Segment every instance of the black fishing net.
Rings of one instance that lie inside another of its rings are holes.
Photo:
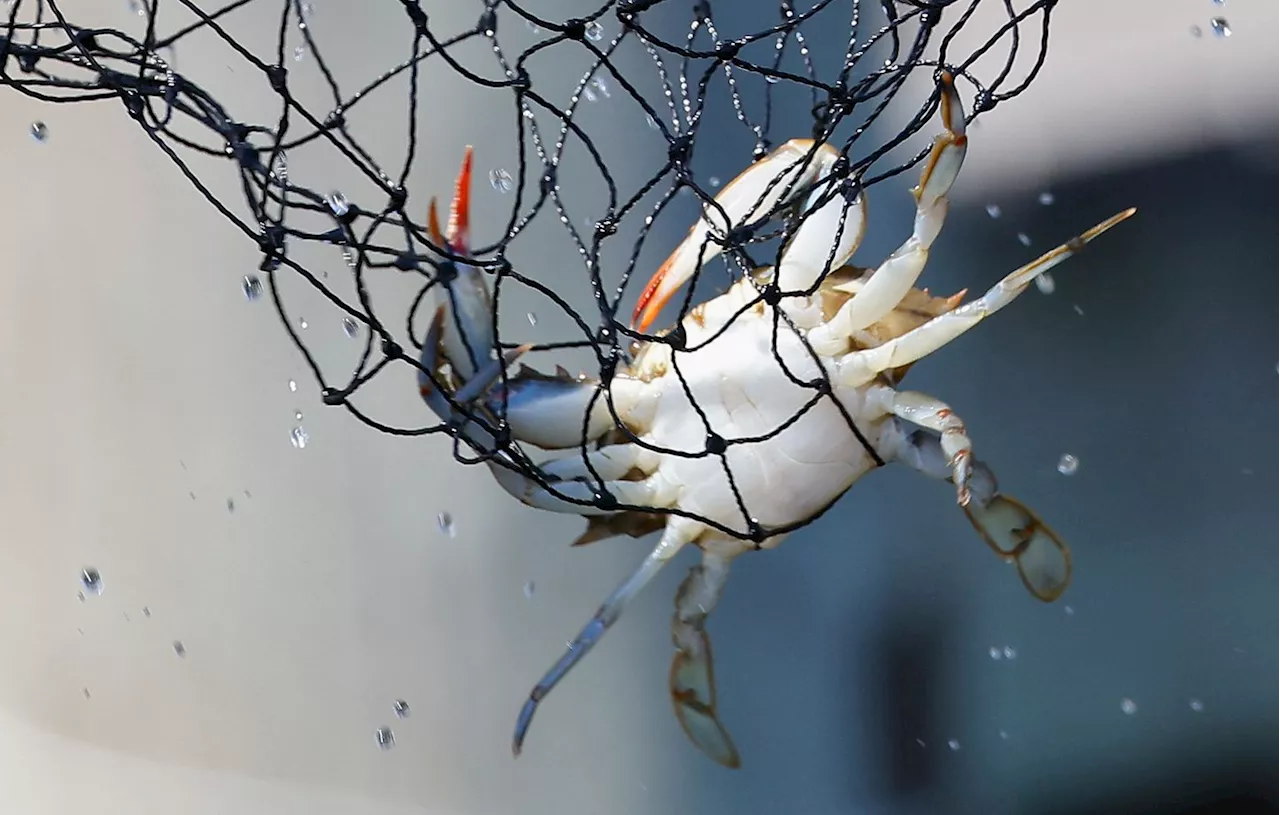
[[[614,0],[557,20],[513,0],[484,0],[464,27],[436,21],[471,5],[452,0],[433,9],[418,0],[399,0],[397,35],[355,70],[349,54],[331,55],[323,41],[324,0],[236,0],[219,6],[186,0],[132,0],[119,11],[132,25],[93,26],[54,0],[7,0],[0,49],[0,84],[46,102],[118,104],[211,206],[261,249],[260,269],[234,273],[251,299],[265,292],[328,403],[379,431],[404,436],[450,433],[456,459],[513,468],[558,494],[556,486],[507,432],[502,414],[453,403],[457,418],[409,427],[378,420],[361,396],[374,380],[398,368],[415,375],[431,306],[459,260],[482,268],[490,286],[499,348],[513,348],[535,315],[506,308],[524,287],[562,316],[563,336],[537,345],[526,359],[536,365],[539,352],[577,353],[605,383],[646,336],[630,330],[626,318],[651,265],[665,257],[721,183],[698,168],[728,153],[740,169],[787,139],[807,136],[839,147],[847,187],[865,188],[909,170],[926,155],[939,101],[937,78],[944,68],[955,77],[971,121],[1028,88],[1045,59],[1053,0],[818,0],[810,5],[719,0]],[[430,240],[425,198],[447,190],[411,190],[411,174],[426,161],[456,167],[459,156],[433,150],[433,127],[466,114],[471,103],[500,107],[513,150],[486,175],[495,192],[485,207],[509,206],[497,239],[461,258]],[[290,304],[288,277],[320,295],[364,345],[354,369],[322,365]],[[692,283],[704,300],[735,275],[764,264],[802,216],[792,212],[780,227],[761,220],[728,236],[716,280]],[[586,122],[585,108],[603,106],[666,147],[654,172],[641,174]],[[549,222],[569,236],[581,267],[551,276],[534,275],[541,237],[533,225]],[[345,165],[346,192],[288,172],[309,150],[325,150],[325,163]],[[483,101],[458,103],[446,111],[423,102],[426,90],[447,80],[484,91]],[[265,106],[211,92],[223,70],[252,78],[271,103]],[[478,449],[457,433],[463,421],[479,422],[498,440],[495,449]],[[372,121],[370,100],[392,94],[403,113],[397,122]],[[669,208],[690,216],[655,246],[650,231]],[[395,126],[395,151],[379,153],[362,145],[370,133]],[[569,200],[573,181],[589,177],[598,190],[586,205]],[[740,538],[763,536],[743,506],[744,524],[735,528],[699,519]],[[377,299],[370,291],[389,278],[413,284],[398,297]],[[211,178],[237,177],[239,199],[216,193]],[[601,490],[595,503],[603,508],[654,510],[623,505]],[[307,71],[323,92],[304,95],[296,90]],[[236,22],[252,12],[258,26],[249,37]],[[328,274],[335,254],[345,259],[340,274]],[[76,12],[102,17],[99,3]],[[679,331],[658,340],[676,344]],[[200,40],[190,57],[183,45]]]

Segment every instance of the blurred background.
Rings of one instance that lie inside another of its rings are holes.
[[[741,559],[711,623],[723,717],[743,754],[744,769],[729,773],[698,754],[674,721],[666,688],[671,600],[692,554],[661,576],[542,709],[520,760],[508,752],[514,716],[532,684],[651,543],[622,538],[570,550],[583,522],[518,506],[480,469],[453,462],[446,439],[384,436],[324,404],[265,296],[247,302],[241,282],[260,262],[257,248],[207,204],[116,102],[51,106],[4,90],[0,126],[7,194],[0,228],[6,248],[0,358],[7,394],[0,423],[0,813],[717,813],[1151,813],[1276,811],[1277,747],[1276,511],[1276,355],[1278,14],[1276,4],[1195,0],[1070,0],[1054,11],[1048,59],[1030,90],[981,118],[923,284],[938,292],[983,289],[1029,259],[1128,205],[1140,213],[1055,272],[1053,293],[1035,291],[912,371],[910,385],[950,402],[1007,491],[1035,507],[1074,547],[1075,583],[1059,603],[1039,604],[972,533],[946,486],[891,467],[866,477],[830,512],[775,551]],[[424,63],[411,201],[447,195],[464,144],[475,144],[478,176],[517,169],[511,95],[477,88],[438,60]],[[306,23],[341,85],[359,88],[411,54],[402,7],[313,0]],[[578,114],[624,188],[653,174],[667,150],[634,101],[595,85]],[[186,39],[170,59],[242,120],[274,124],[279,108],[258,72],[211,33]],[[578,252],[554,216],[532,225],[511,250],[511,259],[583,310],[592,302]],[[291,323],[324,366],[351,368],[363,344],[313,291],[283,280]],[[404,160],[407,80],[401,76],[351,112],[352,134],[389,168]],[[695,162],[701,181],[735,176],[752,148],[724,93],[710,97]],[[872,265],[909,232],[915,170],[872,189],[870,230],[856,261]],[[604,210],[604,188],[571,144],[560,175],[571,225],[593,222]],[[299,185],[360,197],[360,180],[335,153],[296,151],[287,170]],[[546,300],[516,288],[503,308],[507,339],[553,340],[560,324]],[[427,423],[407,372],[372,385],[360,406],[389,423]],[[270,63],[282,4],[258,2],[225,18],[226,32]],[[558,47],[527,67],[561,105],[590,64],[584,54]],[[475,193],[475,242],[498,240],[515,193],[498,175]],[[681,237],[696,210],[689,200],[657,225],[635,272],[644,280]],[[134,3],[57,3],[78,24],[144,29]],[[187,156],[215,195],[245,216],[238,180],[228,162]],[[777,18],[776,4],[712,4],[723,37]],[[292,90],[313,111],[327,111],[323,80],[290,40]],[[807,94],[781,92],[770,136],[808,135]],[[440,37],[474,26],[480,3],[424,3]],[[815,28],[809,48],[829,79],[840,62],[848,32]],[[1004,16],[985,5],[954,53],[975,48]],[[517,52],[546,35],[506,15],[499,38]],[[335,247],[299,247],[299,259],[339,276],[347,272]],[[657,81],[650,59],[637,49],[617,57],[640,81]],[[501,76],[483,42],[459,51],[464,64]],[[591,11],[559,0],[525,6],[556,20]],[[930,89],[924,74],[902,94],[909,113]],[[391,313],[413,287],[377,289]],[[176,28],[191,15],[161,3],[161,20]],[[665,31],[687,25],[688,9],[673,7]]]

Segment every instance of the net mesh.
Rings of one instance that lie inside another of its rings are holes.
[[[498,348],[512,348],[529,313],[505,314],[523,287],[564,317],[562,334],[530,351],[578,354],[604,383],[631,358],[635,341],[655,339],[635,332],[617,314],[637,293],[629,283],[660,215],[683,208],[693,217],[720,185],[694,166],[741,147],[740,165],[797,135],[833,144],[846,159],[837,168],[853,187],[866,188],[913,168],[929,151],[909,142],[932,121],[939,102],[935,78],[944,67],[957,79],[971,121],[1028,88],[1044,61],[1054,0],[849,0],[765,6],[703,0],[611,0],[572,18],[550,19],[513,0],[476,2],[474,24],[443,24],[417,0],[401,0],[398,36],[378,74],[353,91],[338,78],[355,71],[344,54],[332,59],[318,32],[326,10],[303,0],[238,0],[217,7],[188,0],[130,0],[130,27],[79,25],[55,0],[8,0],[0,45],[0,84],[45,102],[117,102],[185,179],[262,253],[259,269],[241,280],[248,298],[267,293],[289,337],[316,380],[324,399],[377,431],[404,436],[450,433],[456,459],[511,468],[567,500],[611,509],[688,515],[736,537],[761,539],[765,535],[742,505],[743,525],[727,526],[678,509],[621,505],[601,487],[590,501],[564,495],[508,431],[503,415],[452,402],[456,418],[408,426],[375,417],[364,392],[395,368],[417,375],[428,310],[458,258],[430,239],[424,195],[410,191],[411,176],[422,163],[457,161],[428,148],[441,111],[424,102],[426,88],[450,78],[510,104],[511,169],[493,168],[486,207],[508,202],[498,241],[471,250],[468,262],[482,269],[490,285]],[[342,313],[343,328],[364,341],[355,366],[323,365],[290,305],[289,277]],[[603,104],[666,145],[656,171],[641,173],[589,125],[583,110]],[[208,59],[177,67],[184,42],[218,45],[243,84],[247,67],[271,104],[254,106],[214,94]],[[731,277],[760,266],[803,216],[793,212],[781,226],[738,229],[725,242],[721,265]],[[550,221],[567,236],[582,268],[554,276],[526,273],[538,251],[537,223]],[[380,93],[406,108],[404,131],[390,157],[364,146],[358,136],[383,126],[363,119]],[[288,169],[304,151],[321,148],[351,179],[346,195],[329,185],[310,188]],[[570,200],[573,180],[588,175],[603,193],[587,208]],[[466,420],[487,427],[498,443],[484,450],[458,433]],[[239,34],[236,19],[274,20],[270,31]],[[303,69],[318,75],[323,93],[298,92]],[[221,192],[210,176],[237,178],[239,201]],[[370,290],[394,277],[394,296],[377,298]],[[336,251],[347,261],[332,279],[326,269]],[[712,296],[724,277],[690,286]],[[894,104],[905,88],[924,88],[912,99]],[[635,437],[620,423],[617,440]],[[674,242],[654,249],[664,258]]]

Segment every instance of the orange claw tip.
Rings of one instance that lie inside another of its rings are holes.
[[[446,236],[451,248],[461,253],[467,250],[469,231],[470,194],[473,160],[473,147],[467,144],[459,172],[455,184],[454,195],[450,210]]]
[[[665,305],[671,294],[670,292],[660,294],[661,289],[675,258],[675,252],[663,264],[646,285],[638,300],[632,316],[632,328],[645,333]]]
[[[436,197],[432,197],[429,202],[428,217],[428,236],[433,243],[444,246],[444,238],[441,232],[439,222]]]

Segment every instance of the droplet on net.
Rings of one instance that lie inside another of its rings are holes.
[[[397,717],[401,719],[407,719],[411,714],[411,710],[409,705],[404,699],[397,699],[392,706]]]
[[[594,42],[598,42],[603,38],[604,34],[603,28],[599,22],[594,20],[586,24],[584,31],[586,38]]]
[[[449,538],[456,538],[456,530],[453,518],[449,512],[439,512],[437,519],[438,529]]]
[[[300,449],[304,449],[309,441],[309,436],[306,430],[300,425],[294,427],[291,432],[290,437],[291,442],[294,447]]]
[[[1131,715],[1135,714],[1137,710],[1137,706],[1135,702],[1128,698],[1123,698],[1121,701],[1121,710],[1126,715]]]
[[[385,726],[378,728],[375,732],[375,742],[379,748],[385,751],[393,748],[395,744],[395,737],[391,728]]]
[[[1227,20],[1223,17],[1214,17],[1210,22],[1211,28],[1215,36],[1222,38],[1231,37],[1232,31]]]
[[[245,297],[248,301],[255,301],[261,296],[263,288],[261,281],[257,275],[246,275],[242,281],[242,290]]]
[[[504,194],[510,191],[514,185],[514,181],[512,176],[505,168],[496,168],[489,171],[489,181],[492,188],[499,193]]]
[[[34,121],[30,126],[30,132],[33,139],[41,143],[47,140],[48,136],[48,129],[46,124],[42,121]]]
[[[1079,461],[1077,457],[1071,454],[1067,453],[1061,456],[1057,465],[1057,469],[1059,473],[1065,476],[1071,476],[1077,472],[1079,465]]]
[[[306,47],[299,45],[294,48],[293,55],[294,60],[299,62],[303,60],[306,54]]]
[[[325,203],[333,214],[337,217],[341,217],[347,214],[350,209],[350,202],[340,190],[333,190],[325,199]]]
[[[309,326],[308,321],[304,318],[299,319],[299,328],[302,330],[306,330]]]
[[[103,582],[100,574],[96,568],[90,567],[85,567],[81,573],[81,582],[86,594],[101,595],[104,589]]]

